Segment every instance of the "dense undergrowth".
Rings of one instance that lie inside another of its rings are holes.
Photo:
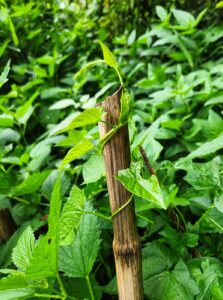
[[[133,167],[120,175],[127,188],[133,174],[137,173],[139,190],[133,190],[139,232],[143,248],[143,268],[145,297],[152,300],[187,299],[223,299],[223,239],[223,162],[222,158],[223,138],[223,66],[222,49],[223,25],[217,16],[221,8],[209,8],[191,13],[174,8],[152,7],[153,16],[148,19],[148,26],[134,27],[130,24],[122,31],[115,28],[107,15],[97,16],[100,11],[100,4],[56,4],[32,1],[26,3],[15,1],[7,5],[1,0],[0,51],[2,74],[0,78],[1,93],[0,104],[0,209],[9,208],[16,225],[15,232],[9,240],[2,242],[0,253],[0,299],[36,299],[40,297],[47,299],[117,299],[117,292],[112,250],[112,232],[104,168],[100,145],[97,123],[101,116],[100,109],[95,109],[95,104],[120,87],[115,72],[106,65],[96,65],[73,81],[73,75],[88,62],[103,57],[97,39],[105,43],[112,49],[122,73],[125,86],[131,94],[129,122]],[[139,149],[142,145],[157,175],[162,194],[157,186],[154,195],[149,194],[148,199],[142,198],[140,183],[146,179],[151,185],[151,178],[143,164]],[[84,111],[86,116],[78,119],[78,115]],[[60,199],[64,206],[60,215]]]

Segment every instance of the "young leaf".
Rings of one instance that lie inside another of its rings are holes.
[[[32,259],[35,245],[35,238],[32,230],[30,226],[28,226],[23,232],[20,237],[16,246],[13,250],[12,255],[12,260],[19,270],[24,271],[28,268],[30,264],[30,260]]]
[[[168,14],[165,8],[161,6],[156,6],[155,9],[156,9],[156,13],[161,20],[161,21],[165,21],[167,19],[168,15]]]
[[[62,162],[62,167],[63,167],[74,160],[81,157],[82,156],[88,151],[91,149],[92,149],[93,145],[89,139],[85,139],[85,138],[76,145],[70,150],[68,152]]]
[[[78,229],[81,218],[83,214],[85,199],[84,191],[79,189],[76,185],[74,185],[70,193],[70,197],[69,198],[65,204],[62,211],[60,221],[60,245],[70,245],[73,240]]]
[[[195,23],[195,19],[194,19],[193,15],[192,15],[189,13],[182,10],[173,9],[175,10],[172,11],[175,18],[179,25],[183,27],[185,29],[191,28],[193,27]]]
[[[36,278],[53,277],[57,277],[58,267],[58,257],[59,237],[59,233],[60,227],[59,223],[60,219],[61,203],[61,196],[60,192],[61,184],[61,172],[57,179],[53,189],[50,206],[50,210],[48,222],[48,230],[47,235],[40,239],[40,240],[35,248],[34,253],[27,271],[27,275],[28,274]]]
[[[160,208],[166,209],[164,202],[164,201],[157,177],[153,175],[148,179],[143,179],[140,173],[141,168],[141,164],[142,163],[138,162],[136,163],[132,163],[129,169],[122,170],[118,172],[118,176],[116,177],[125,187],[128,190],[135,195],[145,199],[149,202],[153,203]]]
[[[108,47],[104,45],[100,40],[99,42],[100,44],[103,52],[103,56],[106,63],[108,65],[112,68],[117,69],[118,69],[118,64],[115,58],[112,53],[108,48]]]
[[[43,182],[49,174],[49,171],[45,171],[41,173],[35,173],[31,175],[26,179],[19,185],[15,188],[13,195],[18,196],[22,195],[31,194],[38,190]]]
[[[98,181],[101,177],[105,176],[105,168],[103,158],[104,157],[100,154],[94,154],[96,155],[91,155],[87,162],[84,164],[83,169],[83,175],[84,181],[86,184]]]
[[[130,108],[130,96],[128,92],[128,91],[123,89],[122,91],[121,100],[121,111],[119,119],[119,123],[121,124],[125,124],[128,120],[128,116]]]
[[[202,157],[208,155],[217,151],[223,148],[223,134],[220,135],[220,136],[212,140],[205,143],[199,147],[195,150],[190,153],[187,157],[192,159],[196,157]]]
[[[74,80],[76,80],[84,74],[84,72],[91,68],[93,66],[98,64],[102,64],[106,62],[103,60],[96,60],[92,62],[90,62],[81,68],[73,77]]]
[[[9,276],[1,279],[0,282],[0,299],[5,300],[24,299],[29,298],[33,296],[34,296],[35,290],[34,280],[31,284],[22,273],[17,274],[17,273],[14,274]],[[38,287],[37,283],[36,287]]]
[[[85,278],[91,271],[94,263],[96,259],[100,244],[100,230],[99,226],[98,219],[95,215],[89,214],[86,213],[82,218],[80,226],[77,233],[76,237],[70,246],[62,246],[59,251],[59,269],[64,272],[66,276],[71,277],[81,277]],[[89,210],[89,204],[88,206],[88,212]]]
[[[7,78],[10,68],[10,60],[9,60],[6,65],[4,69],[0,75],[0,89],[3,85],[3,84],[7,82],[8,80],[8,78]]]
[[[175,267],[173,271],[166,271],[159,274],[153,276],[144,282],[144,291],[147,296],[152,300],[167,300],[176,299],[187,300],[191,300],[195,299],[195,295],[199,294],[199,289],[197,285],[190,275],[189,271],[186,266],[182,260],[180,260]]]
[[[68,131],[70,131],[79,127],[88,126],[86,125],[96,124],[101,120],[102,114],[103,113],[101,108],[99,107],[95,108],[91,108],[87,109],[81,113],[76,117],[73,120],[68,126],[61,130],[57,132],[57,134],[60,133]]]

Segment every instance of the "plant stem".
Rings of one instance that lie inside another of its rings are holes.
[[[30,205],[30,202],[28,200],[22,199],[22,198],[10,195],[9,196],[9,197],[17,201],[25,204]]]
[[[35,292],[34,297],[44,298],[59,299],[64,299],[63,296],[56,295],[46,294],[40,294],[36,293]]]
[[[133,195],[131,195],[131,196],[127,202],[119,208],[111,215],[111,219],[122,210],[130,203],[133,197]]]
[[[151,220],[139,214],[135,214],[138,215],[136,216],[148,222],[149,223],[153,224],[154,222]]]
[[[102,214],[95,212],[82,211],[84,212],[82,213],[92,214],[107,220],[110,221],[111,219],[111,217],[110,216],[106,216]]]
[[[90,281],[89,276],[86,276],[86,279],[89,291],[91,296],[91,300],[95,300],[92,288]]]
[[[62,299],[66,299],[67,297],[66,290],[64,288],[63,284],[59,275],[58,273],[57,278],[60,288],[62,295],[63,296]]]
[[[115,68],[115,70],[119,78],[120,83],[123,88],[124,85],[123,80],[119,71],[118,68]]]

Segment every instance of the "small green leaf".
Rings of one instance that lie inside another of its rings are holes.
[[[30,260],[32,259],[35,245],[35,238],[32,230],[30,226],[28,226],[23,232],[20,237],[15,248],[13,249],[12,256],[12,260],[15,265],[22,271],[24,271],[28,268],[30,264]]]
[[[140,172],[141,168],[141,164],[142,163],[138,162],[136,163],[132,163],[129,169],[122,170],[118,172],[118,176],[116,177],[125,187],[128,190],[135,195],[136,195],[148,201],[149,202],[151,202],[160,208],[166,209],[164,202],[164,201],[157,177],[153,175],[148,179],[144,179],[141,175]]]
[[[99,107],[95,108],[91,108],[87,109],[81,113],[76,117],[73,120],[68,126],[57,132],[57,134],[63,132],[70,131],[77,128],[93,124],[97,124],[101,119],[103,112],[101,108]]]
[[[65,147],[69,146],[73,146],[79,143],[84,138],[87,133],[88,132],[84,129],[82,130],[75,130],[69,131],[68,137],[65,139],[61,140],[56,144],[59,146],[63,146]]]
[[[56,277],[58,270],[58,257],[59,237],[59,233],[60,227],[59,223],[60,219],[61,203],[61,191],[60,193],[61,185],[61,172],[57,179],[53,189],[50,205],[50,210],[48,222],[48,230],[47,235],[43,237],[39,240],[37,245],[34,250],[33,257],[30,262],[30,266],[28,267],[27,274],[35,278]]]
[[[83,214],[85,199],[84,191],[79,189],[76,185],[74,185],[70,193],[70,197],[69,198],[65,204],[62,211],[60,221],[60,245],[70,245],[73,240],[75,236],[78,229],[81,218]]]
[[[190,153],[187,157],[192,159],[193,158],[198,157],[202,157],[208,155],[217,151],[223,148],[223,134],[220,135],[220,136],[212,140],[205,143],[199,147],[195,150]]]
[[[3,84],[7,82],[8,80],[8,78],[7,78],[10,68],[10,60],[9,60],[6,65],[4,69],[0,75],[0,89],[3,85]]]
[[[108,65],[112,68],[117,69],[118,69],[118,64],[115,58],[112,53],[108,48],[108,47],[104,45],[100,40],[99,42],[100,44],[103,52],[103,56],[106,63]]]
[[[130,95],[127,90],[123,89],[122,91],[121,98],[121,111],[119,119],[119,123],[121,124],[125,124],[128,120],[128,116],[130,108]]]
[[[223,6],[223,1],[221,1],[217,3],[215,7],[216,8],[222,8]]]
[[[156,13],[161,20],[162,21],[166,20],[168,16],[168,14],[165,8],[161,6],[156,6],[155,9],[156,9]]]
[[[43,182],[49,174],[49,171],[45,171],[41,173],[35,173],[31,175],[26,179],[19,185],[15,188],[13,195],[18,196],[22,195],[31,194],[37,191],[40,187]]]
[[[86,71],[92,67],[93,66],[98,64],[102,64],[106,62],[103,60],[96,60],[92,62],[90,62],[81,68],[73,77],[74,80],[80,79],[78,78],[81,77],[85,72]]]
[[[30,282],[26,279],[25,275],[21,273],[17,274],[17,273],[14,274],[9,276],[1,279],[0,282],[0,299],[8,300],[21,299],[26,299],[31,297],[34,296],[35,290],[35,288],[34,280]],[[37,283],[36,287],[38,287]]]
[[[100,154],[94,154],[96,155],[91,155],[87,162],[84,164],[83,169],[83,175],[84,181],[86,184],[98,181],[101,177],[105,176],[105,169],[104,165],[103,156]]]
[[[195,299],[195,297],[199,292],[198,286],[191,276],[188,269],[182,260],[180,260],[175,267],[173,271],[165,271],[159,274],[152,276],[148,280],[144,281],[144,291],[147,296],[152,300],[167,300],[176,299],[187,300],[191,300]]]
[[[93,148],[93,145],[89,139],[84,139],[76,145],[70,150],[68,152],[62,162],[62,167],[63,167],[74,160],[81,157],[82,156],[88,151]]]
[[[194,16],[189,13],[185,11],[181,10],[173,9],[175,10],[172,10],[174,16],[179,25],[183,27],[185,29],[192,28],[194,26],[195,22]]]
[[[98,219],[95,215],[89,214],[86,213],[82,218],[80,226],[77,233],[76,237],[71,245],[65,246],[60,247],[59,254],[59,269],[64,272],[66,276],[71,277],[81,277],[85,278],[91,271],[94,263],[96,259],[100,244],[100,229]],[[88,204],[87,210],[93,212],[91,208],[90,209]]]
[[[64,99],[59,101],[58,101],[49,107],[50,110],[57,110],[69,107],[70,106],[74,106],[75,104],[74,100],[72,99]]]

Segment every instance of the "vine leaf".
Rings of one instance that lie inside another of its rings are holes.
[[[123,170],[119,171],[117,176],[116,177],[124,186],[125,188],[135,195],[139,196],[139,197],[143,198],[149,202],[151,202],[160,208],[166,209],[166,208],[162,194],[157,177],[153,175],[148,179],[144,179],[141,175],[140,172],[141,168],[141,164],[140,162],[136,162],[131,164],[130,168]]]
[[[89,139],[84,138],[82,141],[81,141],[71,149],[68,152],[64,158],[62,162],[62,167],[63,167],[69,163],[85,154],[88,151],[93,148],[93,145]]]
[[[93,124],[97,124],[101,119],[103,112],[102,108],[101,107],[98,107],[94,108],[90,108],[85,110],[76,117],[73,120],[68,126],[57,132],[57,134],[64,132],[73,130],[77,128],[82,127]]]
[[[69,198],[65,204],[62,211],[60,221],[60,245],[67,245],[71,244],[73,240],[78,229],[81,218],[83,214],[85,199],[84,191],[80,189],[75,185],[74,185],[70,193],[70,197]]]
[[[60,247],[59,252],[59,267],[60,271],[64,272],[66,276],[71,277],[79,277],[86,278],[91,271],[97,256],[101,241],[100,238],[100,229],[98,219],[95,215],[86,213],[82,218],[81,223],[76,236],[71,245],[65,246]],[[85,208],[89,211],[93,212],[92,208],[88,204]]]
[[[60,192],[61,184],[61,173],[60,173],[55,183],[52,194],[50,205],[50,210],[48,222],[48,231],[46,235],[39,240],[37,245],[34,250],[33,257],[31,260],[30,265],[27,270],[27,273],[35,278],[53,277],[57,277],[58,267],[58,258],[59,236],[59,231],[60,227],[59,225],[61,205],[61,196]]]
[[[114,56],[107,46],[103,43],[100,40],[99,42],[102,49],[104,59],[107,65],[109,65],[111,68],[118,69],[118,64]]]
[[[28,268],[30,264],[30,260],[32,259],[34,251],[35,245],[35,239],[34,234],[30,226],[28,226],[23,232],[20,237],[16,246],[13,250],[12,255],[12,260],[13,262],[19,270],[24,271]]]

